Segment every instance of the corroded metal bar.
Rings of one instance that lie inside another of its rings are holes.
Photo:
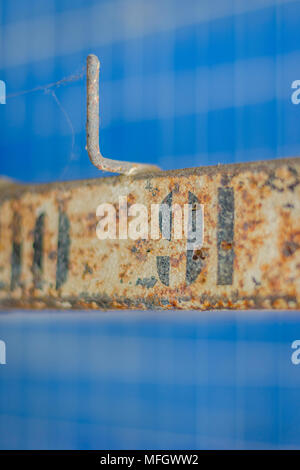
[[[99,75],[100,63],[96,55],[90,54],[87,58],[87,121],[86,125],[87,145],[87,149],[90,160],[94,166],[103,171],[114,172],[127,175],[131,175],[139,173],[143,173],[151,171],[156,171],[160,169],[154,165],[141,164],[104,158],[101,153],[99,145]]]
[[[124,177],[118,177],[34,186],[3,185],[0,189],[0,306],[28,308],[96,308],[215,309],[251,309],[255,308],[300,309],[300,158],[199,168]],[[174,239],[173,232],[168,239],[129,239],[99,240],[95,234],[99,219],[96,215],[97,206],[102,203],[112,203],[120,216],[119,196],[126,196],[129,205],[140,203],[150,209],[151,204],[180,205],[199,202],[204,208],[204,244],[199,250],[189,250],[185,239]]]

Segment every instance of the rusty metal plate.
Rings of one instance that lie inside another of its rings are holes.
[[[32,308],[78,308],[96,309],[100,308],[189,309],[251,309],[255,308],[300,309],[300,158],[198,168],[127,177],[118,177],[36,186],[0,185],[0,307],[5,308],[11,307]],[[169,201],[181,205],[194,198],[204,207],[204,243],[200,250],[187,250],[186,239],[131,239],[99,240],[96,235],[97,220],[96,209],[101,202],[114,204],[118,218],[119,196],[127,196],[129,204],[143,204],[147,207]]]

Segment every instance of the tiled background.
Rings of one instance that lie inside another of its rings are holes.
[[[299,315],[283,312],[221,312],[141,313],[117,312],[70,314],[59,313],[23,314],[3,314],[0,323],[0,335],[7,343],[7,364],[0,367],[0,448],[69,448],[94,449],[101,448],[142,449],[205,448],[300,448],[300,413],[299,404],[300,382],[300,365],[292,365],[292,342],[300,337]]]
[[[154,162],[165,169],[300,155],[300,108],[291,102],[291,83],[300,78],[300,1],[282,0],[11,0],[0,0],[0,77],[7,85],[7,104],[0,106],[0,173],[23,181],[36,182],[100,176],[89,162],[85,147],[85,77],[81,74],[88,52],[96,53],[101,60],[101,144],[104,155],[126,160]],[[300,337],[299,314],[277,313],[158,313],[38,314],[22,313],[14,315],[3,312],[0,317],[0,338],[7,343],[7,365],[0,366],[0,448],[255,448],[300,447],[300,416],[299,411],[300,367],[291,363],[291,343]],[[44,86],[74,74],[79,79],[46,90]]]

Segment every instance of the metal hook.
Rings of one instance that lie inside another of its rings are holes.
[[[158,171],[161,169],[154,165],[142,164],[108,159],[102,156],[99,146],[99,75],[100,63],[98,57],[91,53],[87,58],[87,121],[86,125],[87,149],[90,160],[94,166],[103,171],[114,172],[129,175],[148,172]]]

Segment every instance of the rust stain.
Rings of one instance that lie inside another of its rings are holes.
[[[237,165],[229,165],[130,177],[117,177],[86,181],[45,185],[30,187],[14,185],[0,189],[0,231],[0,304],[1,308],[108,309],[242,309],[269,308],[300,309],[300,186],[299,181],[300,159],[284,159],[274,161]],[[173,233],[170,240],[140,240],[99,240],[96,235],[96,209],[99,204],[108,202],[114,205],[118,216],[119,196],[127,196],[128,204],[144,204],[150,212],[151,203],[161,204],[171,191],[173,204],[187,205],[190,192],[204,205],[204,242],[202,247],[188,252],[186,239],[176,240]],[[63,212],[69,222],[62,229],[68,231],[68,246],[59,240],[59,219]],[[235,202],[227,207],[224,199],[222,208],[218,199],[219,188]],[[57,273],[58,253],[67,259],[59,261],[64,270],[57,289]],[[36,223],[41,214],[45,214],[43,232],[35,236]],[[218,269],[223,272],[222,283],[218,283]],[[225,218],[231,217],[230,230]],[[34,258],[39,270],[32,268]],[[221,209],[226,217],[219,217]],[[42,249],[38,251],[37,240]],[[226,265],[230,259],[233,266]]]

